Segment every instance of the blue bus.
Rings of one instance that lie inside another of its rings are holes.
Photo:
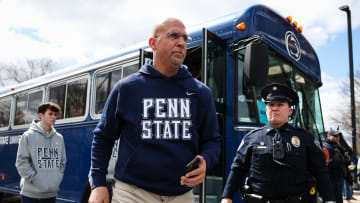
[[[260,90],[267,84],[275,82],[289,85],[298,92],[300,103],[296,107],[291,122],[309,131],[321,142],[320,136],[324,131],[320,101],[318,88],[322,85],[319,61],[314,49],[301,33],[301,29],[295,23],[263,5],[256,5],[247,9],[242,13],[234,13],[188,29],[188,33],[192,40],[188,42],[187,56],[185,62],[193,76],[211,88],[216,107],[221,133],[223,137],[220,161],[207,175],[204,183],[194,189],[198,202],[219,202],[223,188],[237,147],[246,133],[267,123],[265,112],[265,104],[261,101]],[[88,180],[88,173],[90,165],[90,150],[93,137],[92,133],[101,115],[107,96],[116,82],[137,71],[142,64],[151,59],[152,54],[147,44],[143,43],[125,49],[117,55],[83,65],[71,67],[3,89],[0,94],[0,192],[4,194],[19,194],[19,184],[20,178],[15,167],[15,162],[19,138],[28,127],[32,120],[37,117],[37,107],[40,102],[51,101],[58,103],[63,108],[54,127],[64,136],[68,161],[58,197],[57,202],[81,202],[81,198]],[[234,198],[234,202],[241,202],[240,193]]]

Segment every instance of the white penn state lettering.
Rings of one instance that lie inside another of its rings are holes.
[[[179,139],[179,135],[178,134],[179,130],[179,126],[181,123],[181,121],[179,120],[174,120],[173,119],[172,124],[174,124],[174,139]]]
[[[189,134],[190,128],[192,124],[190,120],[184,120],[183,122],[182,120],[183,127],[182,132],[184,141],[185,140],[191,140],[192,135],[191,134],[190,132]]]
[[[178,116],[178,99],[176,98],[169,98],[167,99],[168,109],[168,118],[177,118]]]
[[[164,118],[166,117],[166,113],[164,112],[162,112],[164,108],[164,104],[166,103],[166,100],[162,98],[158,98],[160,99],[156,99],[155,102],[156,102],[155,115],[156,118]]]
[[[165,120],[164,127],[163,138],[166,139],[172,139],[172,135],[171,130],[170,122],[169,120]]]
[[[148,112],[149,108],[153,107],[154,105],[154,100],[151,98],[147,98],[143,100],[143,118],[147,119],[148,117]]]
[[[154,120],[153,122],[155,126],[156,139],[161,139],[161,133],[160,130],[162,129],[160,129],[162,122],[161,120]]]
[[[181,118],[190,118],[190,99],[188,98],[181,98],[180,101],[180,110],[181,108],[180,114]]]
[[[143,102],[143,118],[141,122],[142,131],[141,136],[142,139],[176,139],[191,140],[192,136],[191,130],[192,123],[190,109],[190,105],[191,103],[190,98],[144,98],[142,104]]]
[[[152,126],[152,122],[149,120],[144,120],[140,123],[142,123],[142,133],[141,135],[142,139],[151,139],[152,137],[152,132],[151,134]]]

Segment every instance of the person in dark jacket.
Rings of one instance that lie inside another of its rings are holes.
[[[206,170],[214,166],[219,157],[221,138],[219,132],[214,102],[209,88],[193,77],[186,67],[182,65],[186,55],[186,44],[188,37],[183,23],[179,19],[169,18],[154,28],[153,33],[149,40],[149,45],[153,52],[153,61],[142,66],[138,73],[129,76],[116,84],[110,94],[105,105],[101,118],[94,132],[94,137],[92,146],[91,163],[92,191],[89,202],[108,202],[109,196],[106,187],[106,170],[114,141],[120,138],[118,158],[115,169],[115,185],[112,202],[159,202],[180,203],[193,202],[192,187],[201,183],[205,178]],[[185,165],[197,156],[200,160],[197,168],[185,174]]]
[[[303,129],[294,127],[288,123],[292,110],[291,106],[297,104],[299,100],[297,94],[290,88],[284,85],[278,84],[270,84],[262,90],[261,95],[266,105],[266,113],[269,124],[263,127],[248,133],[243,139],[237,151],[224,189],[222,203],[231,203],[233,195],[242,185],[247,174],[246,189],[243,193],[245,202],[255,202],[310,203],[309,189],[306,184],[309,175],[315,176],[317,185],[324,202],[332,202],[334,199],[331,192],[330,182],[324,155],[320,148],[314,142],[314,137]]]
[[[331,129],[330,129],[328,133],[326,149],[328,150],[329,154],[329,161],[328,165],[330,178],[332,187],[336,200],[337,203],[342,203],[343,199],[342,195],[344,184],[344,178],[346,174],[347,167],[350,163],[349,157],[347,157],[345,153],[345,149],[340,145],[340,140],[341,132],[337,130]]]

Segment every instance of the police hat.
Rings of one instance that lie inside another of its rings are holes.
[[[292,105],[296,105],[299,101],[299,99],[297,93],[289,87],[286,86],[281,84],[273,83],[263,88],[261,92],[261,96],[265,103],[272,102],[288,102],[290,106]]]
[[[328,132],[328,136],[329,135],[337,137],[341,135],[341,132],[339,130],[335,130],[331,128],[330,129]]]

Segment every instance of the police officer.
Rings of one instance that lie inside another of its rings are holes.
[[[342,195],[344,183],[344,178],[347,171],[347,167],[350,163],[350,159],[348,154],[345,154],[345,148],[340,145],[340,140],[341,132],[337,130],[331,129],[328,132],[326,149],[328,150],[329,154],[329,164],[328,162],[329,174],[333,191],[335,195],[336,201],[336,203],[342,203],[343,201]]]
[[[291,106],[297,104],[299,100],[297,94],[289,87],[279,84],[272,84],[267,86],[262,90],[261,95],[266,104],[266,113],[269,124],[259,129],[249,132],[243,139],[237,151],[224,189],[222,203],[231,203],[233,195],[240,187],[244,181],[245,175],[248,174],[246,185],[246,191],[242,191],[245,202],[266,202],[275,203],[279,202],[286,203],[310,202],[309,190],[306,183],[307,179],[310,174],[317,178],[317,186],[324,202],[332,202],[334,199],[331,191],[330,182],[326,165],[325,158],[321,150],[314,142],[313,136],[304,130],[292,126],[288,124],[288,119],[292,112]]]

